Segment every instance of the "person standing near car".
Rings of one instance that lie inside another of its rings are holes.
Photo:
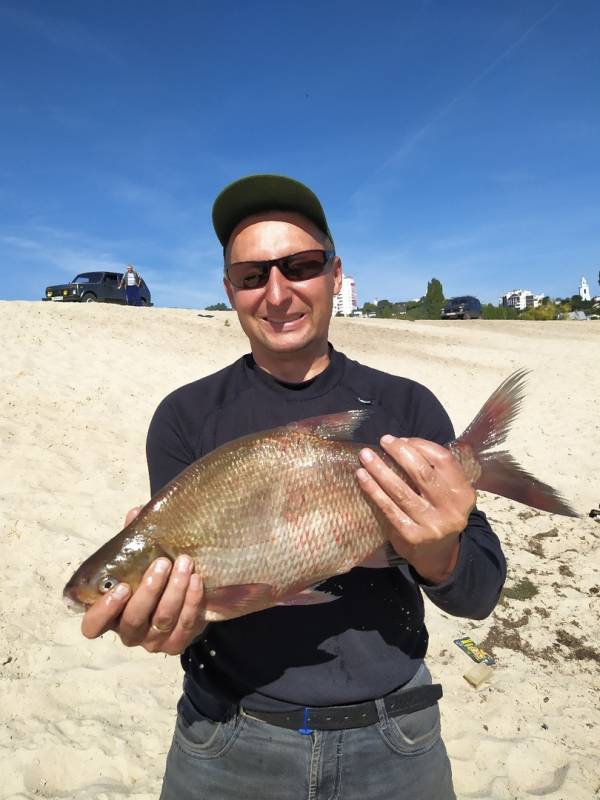
[[[127,264],[127,269],[120,281],[118,288],[121,289],[125,286],[126,292],[127,305],[141,306],[141,300],[140,295],[141,277],[134,269],[132,264]]]
[[[494,609],[507,571],[501,547],[484,514],[475,508],[476,495],[460,467],[443,445],[455,437],[450,420],[438,400],[421,384],[357,364],[327,342],[334,296],[341,289],[342,269],[320,201],[308,187],[285,176],[253,175],[230,184],[216,197],[212,219],[224,252],[223,285],[252,351],[218,372],[174,391],[159,406],[148,429],[147,452],[152,494],[157,492],[189,464],[233,439],[295,421],[369,405],[373,413],[361,428],[361,464],[356,477],[377,511],[388,520],[391,549],[407,563],[402,566],[365,565],[325,582],[320,588],[337,596],[335,602],[274,608],[205,626],[202,582],[189,556],[156,560],[135,592],[121,583],[87,610],[81,632],[90,639],[114,629],[126,646],[140,646],[149,651],[180,655],[185,677],[176,730],[167,763],[160,800],[302,800],[358,800],[455,800],[450,765],[440,733],[439,686],[433,683],[425,662],[428,636],[424,621],[423,592],[446,614],[482,619]],[[375,452],[379,445],[410,479],[406,483]],[[241,600],[256,586],[234,586]]]

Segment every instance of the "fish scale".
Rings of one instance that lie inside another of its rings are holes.
[[[383,542],[383,536],[355,479],[358,445],[346,449],[344,468],[338,452],[334,463],[321,452],[331,453],[332,442],[283,430],[278,435],[265,441],[245,458],[236,459],[234,469],[242,487],[246,479],[257,480],[254,460],[260,461],[260,503],[247,503],[248,515],[231,520],[226,532],[221,530],[221,549],[226,550],[250,539],[253,546],[244,544],[231,567],[234,572],[217,576],[203,571],[208,590],[213,585],[222,585],[223,580],[247,581],[251,573],[255,582],[263,582],[275,587],[279,596],[291,584],[313,581],[324,574],[347,570],[338,532],[344,527],[346,549],[365,556]],[[291,447],[295,455],[294,464],[283,464],[281,455]],[[220,510],[204,508],[199,516],[217,518]],[[362,513],[355,511],[362,505]]]

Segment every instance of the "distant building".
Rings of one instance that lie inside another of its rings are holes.
[[[340,313],[346,316],[350,316],[354,310],[358,307],[357,300],[356,284],[353,278],[349,276],[343,276],[342,281],[342,287],[340,292],[334,296],[332,314],[334,316]]]
[[[581,282],[579,288],[579,294],[582,301],[588,301],[591,299],[590,296],[589,286],[585,277],[581,277]]]
[[[519,290],[515,289],[508,292],[501,297],[501,305],[504,307],[510,307],[522,310],[533,307],[534,308],[540,306],[545,295],[543,294],[534,295],[530,290]]]

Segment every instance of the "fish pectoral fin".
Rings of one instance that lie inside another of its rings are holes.
[[[224,586],[211,589],[208,594],[206,604],[207,610],[214,611],[229,616],[232,611],[240,616],[272,605],[273,587],[267,584],[256,583],[249,584]]]
[[[366,568],[381,568],[396,567],[407,563],[405,559],[397,554],[389,542],[373,553],[366,559],[356,566]]]
[[[339,599],[338,596],[318,590],[314,589],[307,589],[293,595],[289,595],[282,598],[277,604],[278,606],[311,605],[335,601]]]

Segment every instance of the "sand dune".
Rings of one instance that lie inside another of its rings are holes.
[[[43,797],[79,800],[156,799],[182,681],[178,660],[123,647],[112,633],[90,643],[79,635],[79,621],[68,614],[61,601],[62,586],[77,563],[120,528],[126,509],[149,498],[144,449],[147,424],[159,400],[175,387],[220,368],[248,350],[234,314],[221,312],[208,319],[191,310],[0,302],[2,401],[0,405],[0,536],[5,560],[0,603],[0,742],[1,800]],[[505,545],[510,567],[507,595],[489,620],[474,622],[451,618],[429,605],[430,668],[446,689],[441,711],[459,798],[506,799],[544,796],[552,800],[590,800],[600,793],[600,767],[598,759],[600,664],[600,525],[586,516],[576,519],[554,517],[487,494],[479,500]],[[497,384],[518,366],[533,369],[526,401],[509,443],[512,453],[537,476],[557,487],[583,515],[600,502],[598,467],[600,463],[600,323],[411,322],[335,319],[331,341],[348,355],[374,367],[413,377],[430,387],[446,406],[458,430],[465,426]],[[465,634],[484,644],[497,658],[492,681],[476,691],[461,676],[473,664],[452,642]]]

